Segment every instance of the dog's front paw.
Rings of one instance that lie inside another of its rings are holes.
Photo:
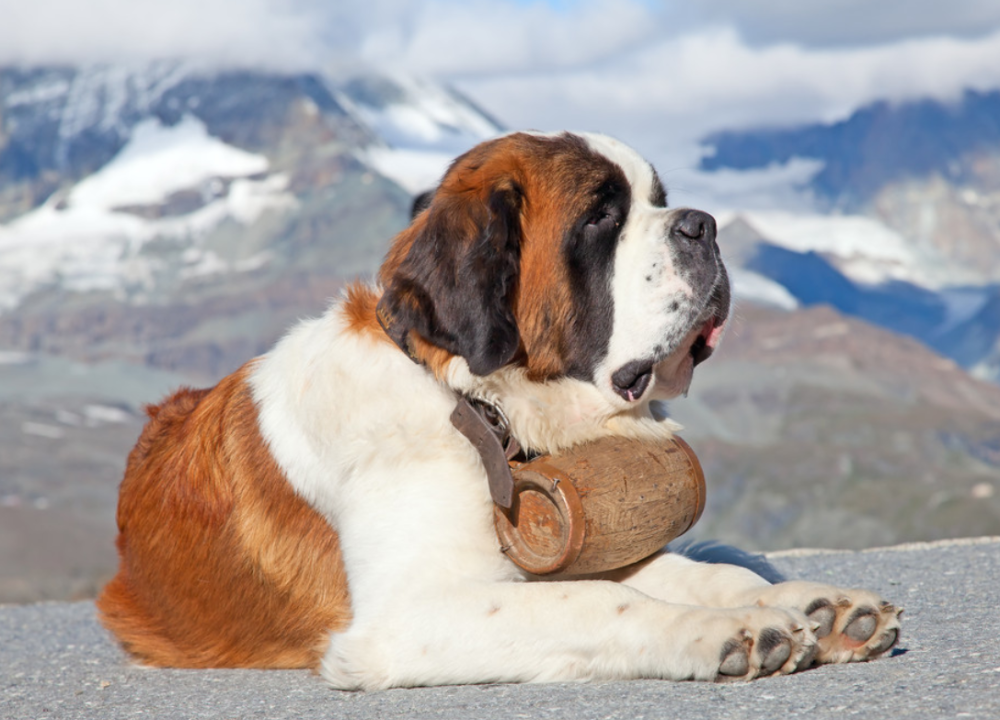
[[[902,611],[873,592],[862,589],[845,589],[827,585],[807,582],[787,582],[759,590],[757,601],[766,606],[776,605],[798,608],[815,624],[814,629],[818,642],[815,663],[838,663],[864,661],[878,657],[897,645],[901,628],[899,617]]]
[[[899,616],[903,609],[894,606],[871,592],[857,589],[816,597],[806,608],[807,615],[814,621],[819,623],[816,633],[819,640],[819,651],[815,660],[820,663],[852,662],[872,659],[885,653],[898,643],[901,628]]]
[[[817,647],[817,640],[811,629],[812,623],[799,611],[781,608],[754,607],[731,609],[729,623],[739,628],[722,643],[715,680],[719,682],[744,681],[765,676],[790,673],[809,666],[813,661]]]

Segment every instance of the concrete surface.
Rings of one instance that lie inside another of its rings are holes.
[[[115,720],[119,718],[339,718],[551,719],[620,718],[748,719],[808,716],[810,720],[852,718],[1000,718],[1000,537],[853,552],[800,551],[769,556],[773,565],[789,577],[868,586],[905,607],[902,639],[892,656],[866,664],[823,667],[792,676],[759,680],[742,686],[648,681],[539,685],[493,685],[346,693],[331,690],[306,671],[191,671],[146,669],[132,665],[96,621],[92,602],[0,607],[0,719],[50,718]]]

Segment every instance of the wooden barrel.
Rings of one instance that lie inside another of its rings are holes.
[[[558,455],[540,457],[512,468],[515,484],[513,505],[508,511],[495,505],[495,526],[503,550],[517,565],[534,574],[585,574],[620,568],[650,556],[694,526],[705,506],[704,475],[695,453],[680,437],[665,441],[651,442],[610,437],[579,446]]]

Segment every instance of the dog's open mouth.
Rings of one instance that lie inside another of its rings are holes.
[[[712,316],[702,326],[697,336],[691,346],[689,352],[695,366],[706,360],[712,355],[720,340],[724,329],[725,319],[718,316]]]
[[[666,358],[654,358],[632,361],[618,369],[612,376],[612,385],[615,392],[628,402],[639,400],[649,388],[654,372],[660,376],[660,370],[657,365],[662,364],[670,366],[668,374],[675,377],[668,382],[668,392],[673,391],[673,386],[683,383],[684,387],[676,392],[682,392],[690,381],[690,377],[694,367],[708,359],[720,342],[725,326],[725,315],[713,315],[690,331],[678,350]]]

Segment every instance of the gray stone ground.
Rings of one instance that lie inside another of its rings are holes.
[[[794,676],[766,679],[739,686],[648,681],[539,685],[489,685],[351,693],[334,692],[307,671],[189,671],[146,669],[131,665],[96,621],[92,602],[0,607],[0,719],[50,718],[115,720],[119,718],[346,718],[382,719],[397,718],[543,718],[547,719],[622,718],[744,719],[807,716],[812,720],[850,718],[1000,718],[1000,538],[905,546],[860,552],[796,552],[771,556],[772,563],[789,577],[871,587],[906,608],[902,641],[892,656],[871,663],[817,668]]]

